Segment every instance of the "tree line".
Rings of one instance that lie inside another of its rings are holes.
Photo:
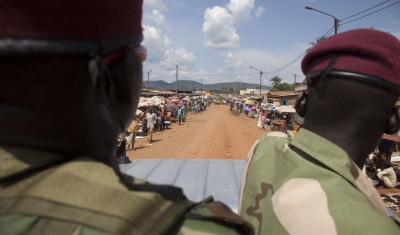
[[[272,88],[269,90],[274,92],[279,91],[290,91],[294,90],[294,84],[292,84],[284,82],[282,84],[282,80],[283,79],[278,76],[273,76],[270,80]],[[209,89],[205,89],[202,91],[208,91],[212,93],[219,94],[240,94],[240,93],[239,89],[235,89],[232,87],[223,86],[221,89],[212,89],[214,88]],[[150,86],[149,89],[156,89],[156,87],[154,87]],[[144,84],[143,83],[143,88],[147,88],[148,87]],[[260,87],[258,86],[254,88],[256,89],[260,89]],[[196,90],[202,90],[201,88],[199,89],[193,89]]]
[[[274,91],[272,92],[279,91],[290,91],[294,90],[294,88],[295,84],[291,84],[284,82],[282,84],[282,79],[278,76],[274,76],[270,79],[271,85],[272,87],[270,91]]]

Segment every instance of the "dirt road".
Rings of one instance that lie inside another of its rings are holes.
[[[149,144],[146,136],[140,139],[136,139],[135,147],[136,151],[127,151],[127,156],[131,159],[166,158],[197,158],[220,159],[246,159],[248,152],[255,141],[262,135],[268,132],[269,130],[264,131],[257,127],[257,119],[248,117],[230,111],[229,106],[212,104],[214,105],[207,107],[207,111],[197,114],[188,114],[186,122],[181,125],[174,123],[166,130],[153,133],[153,142]]]

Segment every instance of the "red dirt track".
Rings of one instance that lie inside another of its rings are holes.
[[[250,118],[242,114],[240,115],[235,111],[231,111],[228,105],[217,105],[213,104],[200,114],[188,114],[186,122],[179,125],[176,123],[172,123],[169,129],[153,133],[153,143],[149,144],[145,135],[142,139],[136,139],[135,147],[136,151],[127,151],[127,156],[131,159],[170,158],[197,158],[220,159],[246,159],[249,151],[254,142],[262,135],[268,132],[268,127],[266,132],[257,127],[257,118]]]

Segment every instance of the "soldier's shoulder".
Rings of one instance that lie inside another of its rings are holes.
[[[193,207],[186,213],[182,219],[169,234],[229,234],[254,234],[254,230],[251,224],[235,213],[227,206],[220,202],[210,202],[208,203],[200,203]]]

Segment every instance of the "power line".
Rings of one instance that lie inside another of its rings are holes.
[[[163,52],[151,43],[147,40],[145,39],[144,38],[144,42],[149,45],[155,50],[162,54],[163,54]]]
[[[291,61],[287,64],[275,70],[270,71],[266,72],[263,73],[266,74],[270,74],[278,72],[288,67],[302,58],[314,45],[313,45],[310,47],[300,55]],[[333,31],[334,27],[333,25],[324,35],[320,37],[320,38],[329,36]]]
[[[400,1],[396,2],[392,4],[380,9],[375,11],[368,14],[355,19],[347,22],[342,23],[339,25],[344,25],[352,22],[365,17],[380,11],[392,6],[396,4],[400,3]]]
[[[345,20],[353,17],[360,14],[372,9],[385,3],[391,1],[389,0],[386,1],[381,3],[365,10],[353,15],[343,19],[342,19],[338,21],[343,21]]]
[[[182,76],[186,75],[191,76],[242,76],[247,75],[245,76],[252,75],[258,75],[259,73],[243,74],[235,74],[231,75],[227,74],[215,75],[198,75],[182,73],[178,73],[178,75]],[[160,77],[156,77],[159,78],[171,77],[177,74],[175,74],[175,72],[174,74],[162,76]],[[156,79],[155,77],[154,79],[150,79],[152,80]]]

